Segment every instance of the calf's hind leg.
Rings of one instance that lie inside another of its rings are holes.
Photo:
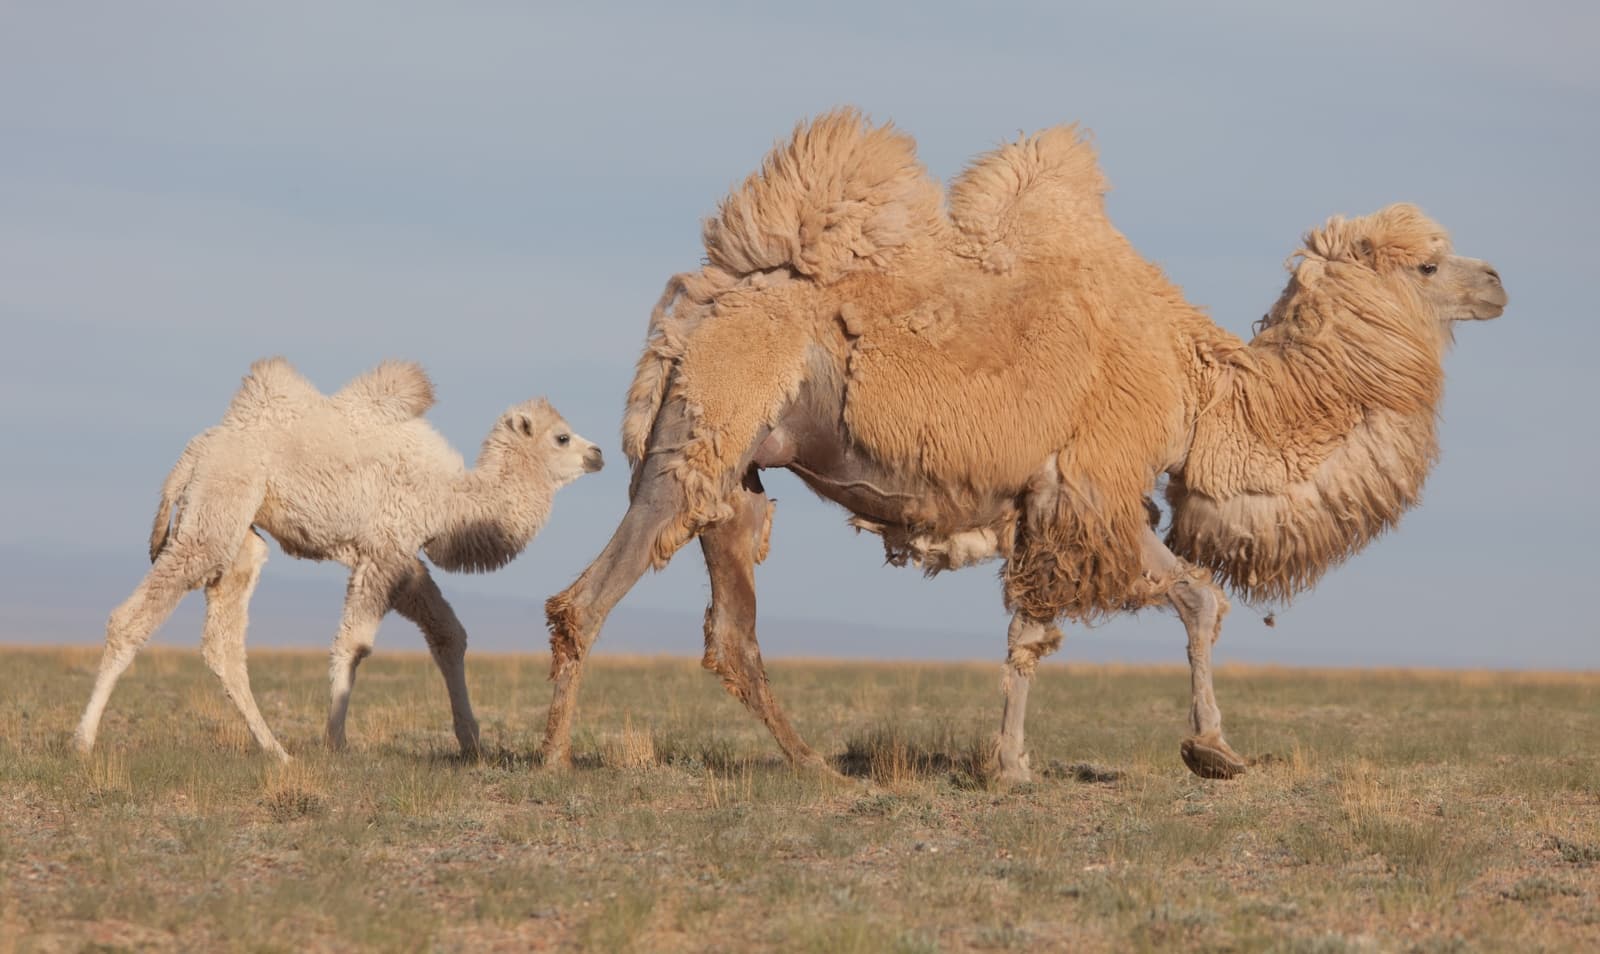
[[[267,544],[253,531],[247,534],[231,566],[206,586],[207,608],[202,640],[202,655],[208,666],[222,681],[225,692],[244,718],[255,741],[261,749],[283,761],[289,761],[289,756],[270,731],[259,711],[251,690],[246,665],[245,640],[247,625],[247,608],[268,554]]]
[[[733,516],[702,531],[700,540],[711,583],[712,598],[705,619],[706,650],[703,665],[719,675],[726,689],[762,720],[792,765],[833,773],[831,768],[797,733],[772,694],[755,633],[756,609],[753,568],[765,557],[771,518],[771,505],[753,468],[730,501]]]
[[[232,495],[216,495],[194,506],[173,530],[165,547],[159,550],[148,573],[128,599],[113,610],[106,625],[106,642],[96,682],[73,739],[78,750],[85,753],[92,749],[105,706],[117,682],[156,629],[163,624],[187,592],[216,579],[233,565],[245,538],[253,536],[249,526],[260,494],[255,486],[235,487]]]
[[[110,614],[106,629],[106,643],[91,696],[74,735],[75,746],[80,753],[88,753],[93,747],[104,709],[117,682],[155,630],[167,619],[185,594],[201,582],[203,575],[188,561],[168,550],[161,553],[149,572],[131,595]]]

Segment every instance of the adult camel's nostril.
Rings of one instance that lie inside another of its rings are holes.
[[[1492,267],[1485,267],[1489,278],[1497,285],[1503,284],[1498,271]]]

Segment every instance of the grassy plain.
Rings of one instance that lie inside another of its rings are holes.
[[[837,952],[993,950],[1470,951],[1600,950],[1600,675],[1308,671],[1223,667],[1217,678],[1230,742],[1265,761],[1240,780],[1213,783],[1190,777],[1177,756],[1189,697],[1184,669],[1043,665],[1030,701],[1029,745],[1038,781],[1003,792],[986,782],[981,758],[1000,711],[998,665],[774,663],[773,683],[803,735],[857,778],[845,783],[790,772],[759,725],[691,660],[596,659],[583,686],[575,771],[551,774],[532,765],[549,691],[542,657],[469,656],[469,676],[488,754],[477,763],[456,759],[442,683],[425,655],[381,652],[363,665],[351,711],[351,751],[337,758],[320,750],[327,666],[321,653],[253,653],[251,673],[262,712],[297,761],[281,767],[261,757],[196,651],[148,650],[117,687],[93,757],[73,754],[68,737],[88,693],[98,651],[0,649],[0,951],[222,950],[783,950]]]

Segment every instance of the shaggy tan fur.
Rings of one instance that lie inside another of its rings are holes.
[[[1150,598],[1137,559],[1149,492],[1162,471],[1174,475],[1168,494],[1177,517],[1168,543],[1183,557],[1217,569],[1248,599],[1289,597],[1390,524],[1412,503],[1435,454],[1431,425],[1440,392],[1444,320],[1413,286],[1415,264],[1450,253],[1444,231],[1404,204],[1361,219],[1337,219],[1308,236],[1289,284],[1262,333],[1248,345],[1211,323],[1108,222],[1095,152],[1074,126],[1054,128],[980,156],[950,187],[947,215],[938,211],[937,185],[917,164],[909,137],[843,109],[799,127],[705,224],[707,266],[673,279],[654,314],[625,417],[624,446],[635,465],[643,457],[653,420],[666,400],[682,401],[696,425],[675,471],[690,505],[655,545],[655,565],[717,518],[753,438],[792,400],[817,348],[845,361],[844,425],[852,441],[888,469],[919,476],[951,501],[898,530],[892,557],[975,532],[1009,537],[991,553],[1007,556],[1007,603],[1034,615],[1084,617],[1141,605]],[[966,525],[962,502],[1017,494],[1016,518],[995,528]],[[1055,474],[1048,506],[1037,485],[1042,468]]]
[[[1124,607],[1139,574],[1137,535],[1145,524],[1144,499],[1181,412],[1177,359],[1159,324],[1135,321],[1152,297],[1182,303],[1160,273],[1137,256],[1102,214],[1102,181],[1090,148],[1072,128],[1056,129],[997,150],[976,162],[950,190],[951,219],[927,214],[938,185],[916,164],[908,138],[868,126],[857,112],[844,111],[823,117],[774,154],[706,226],[709,265],[693,278],[675,277],[652,320],[650,345],[630,396],[623,443],[636,462],[648,438],[648,426],[670,389],[701,423],[680,467],[692,514],[656,545],[657,565],[717,514],[750,438],[794,396],[810,346],[847,334],[848,376],[845,421],[853,437],[888,466],[912,469],[961,497],[1020,490],[1052,459],[1070,490],[1060,513],[1031,515],[1041,532],[1022,537],[1008,568],[1008,598],[1019,607],[1055,605],[1074,617]],[[790,229],[837,205],[849,210],[835,229]],[[914,532],[939,538],[974,528],[946,523],[934,512]],[[818,281],[779,283],[766,276],[784,267]],[[1171,373],[1143,374],[1149,356],[1164,352]],[[1087,286],[1078,266],[1092,254],[1097,265]],[[758,248],[769,254],[734,256],[720,250]],[[888,214],[899,196],[910,196],[899,215]],[[1121,382],[1145,378],[1130,396]],[[861,228],[880,219],[898,227]]]
[[[378,621],[392,607],[421,626],[448,685],[456,733],[464,751],[476,751],[478,729],[467,699],[462,663],[467,636],[417,556],[420,549],[441,569],[472,572],[496,569],[516,556],[545,522],[556,489],[601,464],[598,449],[575,434],[545,400],[517,404],[498,419],[473,469],[421,417],[435,399],[424,370],[412,363],[387,362],[326,398],[281,358],[254,363],[219,424],[191,440],[165,482],[150,540],[151,571],[132,596],[110,616],[101,673],[76,735],[80,749],[91,748],[106,700],[120,673],[188,590],[207,588],[205,655],[265,750],[284,755],[254,705],[244,667],[245,609],[268,551],[256,532],[270,533],[291,556],[339,561],[352,569],[344,617],[332,653],[329,742],[342,745],[345,707],[356,666],[370,651]]]

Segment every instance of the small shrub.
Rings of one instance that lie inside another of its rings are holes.
[[[1560,896],[1576,897],[1582,894],[1581,890],[1572,885],[1544,875],[1535,875],[1521,880],[1508,889],[1502,891],[1502,896],[1510,900],[1524,903],[1540,901]]]
[[[1558,836],[1553,836],[1550,842],[1551,846],[1559,853],[1563,861],[1578,866],[1587,867],[1600,861],[1600,846],[1572,841]]]

